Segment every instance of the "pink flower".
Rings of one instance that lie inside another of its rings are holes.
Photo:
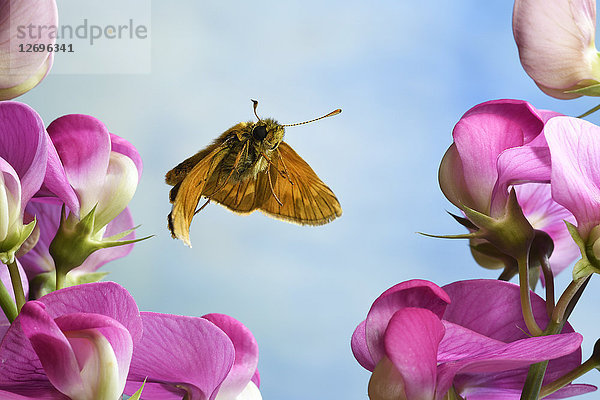
[[[83,400],[117,400],[122,394],[130,364],[133,347],[142,337],[142,321],[133,298],[120,286],[110,281],[72,287],[54,292],[36,301],[27,302],[21,312],[8,331],[0,345],[0,357],[3,366],[0,370],[0,393],[3,399],[62,399]]]
[[[600,92],[597,86],[600,82],[600,58],[595,47],[596,0],[560,0],[549,2],[542,0],[515,0],[513,15],[513,32],[523,67],[527,73],[546,94],[561,99],[571,99],[582,95],[599,96]],[[576,93],[568,93],[575,89]]]
[[[356,329],[352,338],[352,350],[359,363],[373,373],[369,386],[369,397],[373,400],[442,400],[450,389],[469,400],[518,399],[530,364],[550,359],[544,383],[548,383],[563,375],[581,363],[580,336],[567,324],[560,335],[533,337],[527,335],[520,307],[518,286],[507,282],[491,280],[477,280],[456,282],[441,288],[428,281],[412,280],[397,285],[384,292],[373,304],[366,319]],[[596,390],[590,385],[569,385],[555,394],[567,397]],[[534,315],[538,321],[548,322],[544,301],[538,296],[532,294]]]
[[[454,128],[453,134],[454,142],[447,151],[441,163],[439,173],[440,186],[445,196],[460,209],[466,207],[494,218],[502,218],[507,207],[509,188],[514,185],[518,202],[526,218],[533,228],[546,232],[554,241],[554,249],[550,261],[555,274],[566,268],[575,258],[579,252],[569,235],[563,220],[574,220],[570,212],[552,199],[550,186],[550,153],[544,136],[542,132],[546,123],[558,114],[548,111],[538,110],[525,101],[513,100],[496,100],[480,104],[467,111]]]
[[[32,51],[34,46],[55,46],[56,37],[49,28],[53,26],[55,30],[58,23],[56,0],[0,0],[0,51],[2,55],[0,63],[0,100],[12,99],[28,91],[37,85],[48,73],[52,65],[54,52],[49,51]]]

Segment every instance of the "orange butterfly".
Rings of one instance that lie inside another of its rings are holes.
[[[260,119],[256,112],[258,102],[253,100],[257,123],[241,122],[224,132],[209,146],[182,162],[166,174],[166,183],[174,187],[170,190],[170,201],[173,205],[168,218],[168,226],[173,237],[183,240],[190,247],[189,230],[193,216],[200,211],[212,200],[237,213],[246,214],[259,210],[275,218],[304,225],[324,225],[342,214],[341,206],[331,189],[323,183],[312,169],[290,146],[283,142],[284,127],[304,124],[339,114],[340,108],[322,117],[296,124],[282,125],[271,119]],[[197,210],[201,196],[207,201]]]

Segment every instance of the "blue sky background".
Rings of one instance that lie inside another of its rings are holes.
[[[151,74],[51,74],[37,88],[19,99],[38,110],[46,124],[65,113],[91,114],[138,147],[146,168],[131,207],[140,235],[155,234],[153,239],[138,245],[129,256],[105,266],[110,278],[124,285],[134,295],[141,310],[200,316],[212,312],[228,313],[246,324],[256,336],[260,349],[261,391],[265,399],[305,400],[310,399],[366,400],[369,375],[353,358],[349,342],[355,326],[364,319],[373,300],[385,289],[407,279],[424,278],[442,285],[457,280],[483,277],[496,278],[498,273],[481,269],[472,261],[466,242],[429,239],[414,232],[457,233],[462,230],[445,212],[453,209],[440,192],[437,181],[438,162],[451,142],[451,129],[465,111],[482,101],[501,98],[526,99],[536,106],[575,116],[597,104],[595,99],[560,101],[543,95],[521,68],[511,30],[512,3],[469,0],[426,2],[388,1],[371,2],[357,1],[216,2],[182,1],[152,1],[151,24]],[[341,218],[323,227],[302,227],[278,221],[258,213],[243,217],[212,204],[196,216],[191,229],[192,250],[171,239],[165,225],[170,206],[163,174],[179,162],[202,148],[234,123],[253,119],[250,98],[259,99],[259,115],[291,124],[318,116],[340,107],[343,114],[317,123],[288,129],[285,139],[335,192],[345,212]],[[594,278],[571,320],[576,329],[584,335],[584,357],[588,356],[599,333],[598,282]],[[84,1],[59,3],[60,18],[75,18],[85,12]],[[107,7],[104,11],[116,19],[137,17],[134,12]],[[558,286],[563,289],[570,279],[568,271],[560,277]],[[74,60],[58,55],[55,68]],[[594,370],[587,382],[600,384]]]

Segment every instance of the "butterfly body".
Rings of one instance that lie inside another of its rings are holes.
[[[307,163],[298,156],[283,140],[284,126],[269,118],[254,122],[242,122],[235,125],[219,136],[212,144],[182,162],[166,174],[166,183],[172,186],[169,197],[173,207],[168,217],[169,228],[174,238],[180,238],[189,246],[189,229],[193,216],[198,212],[197,207],[201,198],[208,199],[201,209],[210,201],[214,201],[237,213],[248,214],[257,209],[273,217],[304,225],[322,225],[341,215],[341,208],[334,194],[317,176]]]

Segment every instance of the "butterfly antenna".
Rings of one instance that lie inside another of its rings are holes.
[[[342,110],[341,109],[337,109],[321,117],[306,121],[298,123],[281,125],[284,127],[288,127],[301,125],[310,123],[329,117],[334,116],[342,112]]]
[[[261,121],[260,117],[257,115],[257,111],[258,101],[253,99],[250,100],[253,102],[253,107],[254,113],[258,120],[259,121]]]

